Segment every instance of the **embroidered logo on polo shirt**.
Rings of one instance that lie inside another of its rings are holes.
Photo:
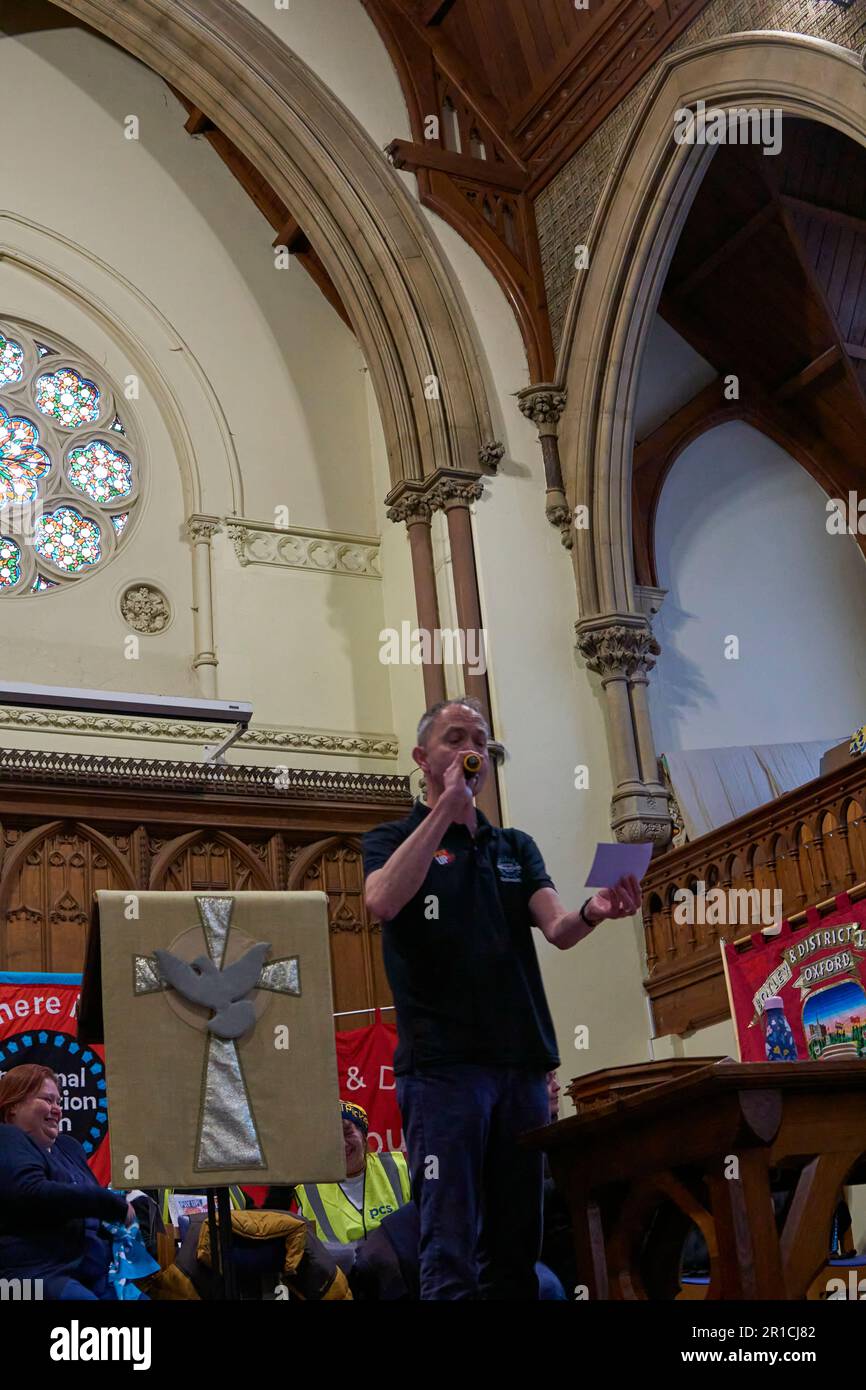
[[[441,865],[447,865],[454,862],[455,857],[454,853],[444,848],[439,848],[433,856],[435,862]]]
[[[522,882],[522,873],[521,866],[515,859],[501,858],[497,862],[497,868],[500,878],[506,882]]]

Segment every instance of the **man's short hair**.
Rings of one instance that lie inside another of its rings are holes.
[[[469,709],[480,716],[484,722],[489,736],[489,730],[484,709],[478,698],[460,695],[455,697],[436,702],[425,712],[419,723],[417,733],[418,746],[425,747],[427,742],[430,730],[439,714],[444,710],[453,706],[461,706]]]

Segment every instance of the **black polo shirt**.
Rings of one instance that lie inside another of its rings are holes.
[[[399,1042],[394,1059],[397,1075],[442,1064],[470,1063],[551,1070],[559,1065],[555,1035],[541,979],[527,903],[540,887],[554,887],[535,842],[521,830],[496,828],[478,811],[478,829],[474,839],[465,825],[453,824],[446,830],[421,888],[393,920],[384,924],[384,964],[396,1007]],[[395,850],[431,812],[419,801],[406,819],[381,825],[362,837],[365,876],[384,865]]]

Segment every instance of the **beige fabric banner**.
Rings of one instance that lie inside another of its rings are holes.
[[[96,895],[100,940],[112,1185],[198,1187],[244,1182],[260,1184],[340,1180],[345,1174],[333,1016],[326,896],[315,892],[186,893],[101,891]]]

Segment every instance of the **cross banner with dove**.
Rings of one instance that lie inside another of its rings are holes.
[[[197,896],[195,900],[207,952],[189,962],[168,949],[158,949],[151,955],[134,955],[134,992],[137,996],[172,990],[191,1005],[213,1011],[206,1025],[207,1034],[194,1168],[197,1172],[218,1171],[267,1166],[237,1047],[238,1041],[252,1032],[256,1024],[255,992],[259,990],[301,996],[299,959],[297,955],[268,961],[270,943],[257,942],[235,961],[225,964],[234,907],[233,897]]]

